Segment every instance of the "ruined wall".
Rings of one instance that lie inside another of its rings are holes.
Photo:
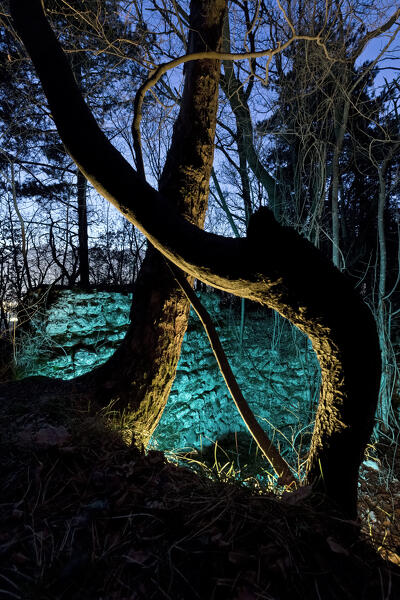
[[[243,343],[239,343],[240,312],[238,303],[221,302],[220,296],[212,292],[202,292],[200,296],[216,323],[224,347],[245,397],[267,431],[277,445],[286,446],[285,437],[291,442],[304,438],[306,444],[311,429],[310,424],[319,387],[319,370],[316,358],[307,339],[287,322],[276,316],[270,311],[249,307],[246,313]],[[89,370],[106,359],[114,350],[123,336],[129,320],[130,296],[126,294],[64,290],[58,293],[58,299],[45,310],[40,310],[31,321],[30,331],[20,335],[17,354],[18,368],[21,375],[39,374],[57,377],[71,378]],[[165,411],[152,440],[152,445],[160,449],[187,449],[207,446],[233,432],[243,432],[245,428],[229,395],[202,327],[196,316],[191,314],[188,331],[184,341],[176,378]]]

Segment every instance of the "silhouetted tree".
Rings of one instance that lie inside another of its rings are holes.
[[[218,81],[219,63],[205,57],[188,68],[184,95],[165,169],[165,179],[160,193],[154,190],[126,161],[104,136],[84,102],[68,63],[43,13],[40,0],[12,0],[11,8],[15,26],[35,64],[61,137],[69,153],[91,183],[133,223],[140,227],[152,244],[170,260],[198,279],[238,295],[256,300],[277,310],[310,336],[321,366],[322,382],[320,399],[308,462],[308,480],[349,515],[356,515],[357,476],[364,449],[372,430],[380,377],[380,354],[374,321],[368,309],[345,277],[312,245],[289,228],[279,225],[268,209],[259,210],[250,221],[246,240],[226,238],[205,232],[179,214],[171,200],[177,198],[186,199],[193,188],[183,190],[181,179],[194,182],[198,192],[208,187],[207,168],[211,169],[213,135],[211,106]],[[193,43],[199,36],[204,44],[209,32],[212,37],[206,47],[219,43],[225,3],[211,2],[202,13],[197,2],[192,4],[192,16],[202,20],[201,37],[192,29]],[[190,127],[190,148],[184,144],[184,135],[178,133],[182,126]],[[182,325],[181,314],[167,324],[178,332]],[[185,172],[189,152],[195,152],[196,160]],[[146,403],[142,410],[157,413],[159,406]],[[152,337],[152,322],[146,321],[147,336]],[[132,337],[132,346],[125,349],[126,353],[135,349]],[[199,116],[205,117],[207,113],[207,126]]]

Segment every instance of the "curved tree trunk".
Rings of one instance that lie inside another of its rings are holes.
[[[168,263],[175,278],[194,310],[203,326],[221,373],[234,403],[248,430],[264,456],[269,462],[278,477],[279,482],[288,486],[292,485],[296,486],[296,480],[292,473],[288,464],[283,458],[273,443],[259,424],[243,395],[232,370],[211,317],[206,308],[202,305],[193,289],[188,284],[182,271]]]
[[[211,285],[270,306],[291,321],[310,337],[321,365],[322,383],[320,399],[308,462],[308,480],[343,512],[352,517],[356,516],[357,476],[364,449],[371,434],[378,395],[380,371],[380,354],[374,319],[350,283],[314,246],[291,229],[278,224],[268,209],[259,210],[250,220],[247,239],[235,239],[214,235],[203,231],[180,216],[169,201],[144,181],[109,142],[99,128],[80,95],[64,55],[41,10],[40,0],[19,0],[11,4],[15,25],[36,67],[61,137],[70,154],[94,187],[119,209],[126,218],[139,227],[148,238],[166,257],[192,275]]]

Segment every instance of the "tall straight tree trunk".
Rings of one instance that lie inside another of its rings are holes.
[[[130,326],[123,343],[107,363],[92,373],[82,378],[84,385],[89,380],[95,397],[103,403],[113,399],[118,401],[118,406],[128,411],[135,424],[134,435],[138,443],[146,445],[152,434],[165,407],[174,379],[189,315],[189,303],[165,264],[165,259],[149,244],[143,264],[134,287]],[[185,65],[185,82],[180,112],[174,127],[172,140],[159,185],[160,192],[192,223],[203,228],[208,203],[209,183],[213,161],[214,141],[219,84],[220,62],[213,60],[201,60]],[[220,49],[225,0],[193,0],[191,4],[189,46],[191,52]]]
[[[332,188],[331,203],[332,225],[332,260],[334,265],[339,268],[340,264],[340,254],[339,247],[340,249],[339,206],[338,192],[339,188],[339,150],[336,144],[334,151],[332,162]]]
[[[376,311],[376,317],[382,363],[382,369],[380,389],[380,395],[377,413],[382,422],[384,427],[388,427],[391,404],[391,393],[390,389],[391,377],[389,361],[389,336],[385,297],[386,289],[386,265],[387,261],[386,250],[386,240],[384,224],[384,212],[386,196],[385,173],[383,168],[378,170],[379,182],[378,216],[377,220],[378,230],[379,260],[378,293],[378,305]]]
[[[17,197],[14,164],[10,161],[11,181],[11,187],[13,203],[14,209],[17,215],[20,224],[21,232],[22,254],[23,258],[24,270],[23,274],[25,275],[26,281],[26,286],[28,290],[32,289],[32,282],[30,274],[30,270],[28,258],[28,251],[26,235],[26,230],[24,221],[21,213],[18,206]],[[14,255],[16,256],[16,252]]]
[[[224,73],[221,77],[221,87],[229,103],[236,120],[237,139],[238,151],[240,163],[240,171],[246,209],[246,202],[245,187],[243,184],[243,162],[247,169],[247,164],[255,176],[264,188],[267,194],[269,205],[274,214],[275,218],[279,221],[280,213],[278,191],[276,188],[276,182],[263,165],[254,147],[253,126],[248,100],[254,80],[250,81],[245,92],[242,82],[236,77],[232,61],[225,60],[223,63]],[[231,52],[229,17],[227,13],[224,21],[223,42],[223,52]],[[246,218],[247,224],[251,213],[251,204],[249,200]],[[246,171],[247,182],[248,180],[248,175]]]
[[[78,250],[79,260],[79,265],[80,283],[82,287],[89,287],[89,265],[88,242],[88,232],[87,209],[87,199],[86,195],[87,187],[87,181],[83,174],[78,169],[77,176],[77,187],[78,221],[78,232],[79,246]]]
[[[320,245],[320,237],[322,226],[322,218],[327,181],[326,172],[326,142],[320,142],[320,161],[317,167],[317,175],[315,175],[313,183],[313,204],[311,214],[311,222],[308,234],[308,239],[312,240],[317,249]]]
[[[378,292],[378,301],[376,309],[376,320],[381,354],[382,368],[378,408],[377,415],[386,429],[389,425],[392,410],[391,399],[392,399],[395,357],[394,358],[391,343],[391,335],[390,312],[388,298],[386,289],[387,269],[387,255],[385,225],[385,210],[387,194],[387,172],[394,153],[400,145],[397,143],[392,145],[386,157],[377,168],[379,180],[379,187],[377,220],[379,259]]]
[[[255,176],[264,188],[268,196],[269,205],[278,221],[280,218],[280,200],[276,181],[268,172],[262,163],[254,147],[253,136],[253,128],[251,115],[246,96],[241,82],[235,75],[232,63],[228,61],[223,61],[224,69],[224,73],[221,77],[221,87],[230,104],[232,111],[235,115],[238,141],[238,150],[241,161],[246,160],[249,167]],[[225,40],[226,51],[230,51],[230,45],[227,37]],[[229,35],[229,28],[225,27],[226,35]]]
[[[332,194],[331,199],[332,221],[332,260],[335,266],[340,268],[340,239],[339,216],[339,181],[340,177],[339,160],[342,149],[345,133],[347,126],[350,104],[350,100],[346,99],[341,107],[341,110],[337,110],[335,129],[335,133],[336,141],[333,154],[332,163]]]
[[[89,286],[89,265],[88,242],[87,200],[87,180],[78,168],[76,181],[77,199],[78,229],[78,253],[79,269],[80,285],[85,288]],[[77,83],[80,89],[82,89],[82,73],[81,54],[72,53],[70,58],[71,62],[71,66]]]

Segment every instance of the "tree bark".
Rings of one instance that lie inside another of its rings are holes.
[[[279,205],[275,179],[269,174],[260,160],[254,147],[252,119],[248,103],[249,88],[245,91],[242,83],[235,75],[232,61],[223,60],[224,72],[220,78],[221,87],[230,105],[232,111],[235,116],[237,133],[237,143],[240,165],[239,171],[242,183],[247,225],[251,212],[250,192],[248,186],[248,175],[245,171],[248,164],[254,175],[262,185],[267,193],[270,207],[278,221],[279,219]],[[223,47],[224,52],[231,52],[229,18],[227,14],[224,22]],[[252,87],[252,81],[248,85]]]
[[[189,303],[166,266],[164,258],[149,244],[142,267],[134,287],[129,329],[122,344],[110,360],[93,372],[81,378],[80,385],[89,385],[97,402],[108,403],[110,399],[117,400],[117,405],[129,413],[137,443],[147,444],[164,410],[175,376],[183,339],[186,331],[189,312]],[[185,83],[179,115],[175,124],[171,144],[158,188],[180,213],[199,227],[203,227],[208,201],[210,175],[213,161],[214,139],[218,98],[220,63],[214,60],[202,60],[186,66]],[[193,51],[220,50],[225,0],[203,0],[191,4],[189,44]]]
[[[345,133],[347,126],[350,105],[350,101],[347,97],[340,106],[335,115],[335,145],[332,160],[332,194],[331,198],[332,220],[332,260],[334,265],[339,268],[341,267],[340,252],[339,216],[339,184],[340,174],[339,159],[342,149]]]
[[[232,111],[235,115],[238,139],[238,150],[245,156],[249,166],[255,176],[262,185],[267,193],[268,197],[269,205],[275,216],[279,221],[280,213],[280,200],[276,181],[268,172],[260,160],[254,147],[253,136],[253,129],[250,111],[247,100],[245,96],[241,82],[235,76],[231,63],[228,68],[228,61],[224,61],[225,72],[221,77],[221,87],[230,104]]]
[[[372,431],[378,395],[380,372],[380,354],[374,319],[348,280],[314,246],[291,229],[278,224],[268,209],[259,210],[250,220],[247,239],[226,238],[203,231],[178,214],[172,204],[143,180],[110,143],[99,128],[81,96],[64,55],[42,12],[40,0],[18,0],[11,3],[11,10],[16,28],[35,64],[61,137],[70,154],[94,187],[119,209],[126,218],[139,227],[155,247],[179,267],[208,284],[246,298],[258,301],[276,310],[308,335],[320,362],[322,379],[321,393],[307,466],[308,480],[343,512],[352,517],[356,517],[357,475],[365,447]]]
[[[79,271],[80,285],[84,288],[89,287],[89,265],[88,242],[87,200],[87,180],[78,168],[76,181],[77,199],[78,229],[78,251]],[[77,83],[80,89],[82,89],[82,66],[80,60],[80,55],[71,53],[71,66]]]
[[[391,147],[385,158],[377,168],[379,181],[379,187],[377,220],[379,259],[378,292],[378,302],[376,308],[376,321],[381,353],[382,368],[377,416],[381,421],[384,428],[388,428],[393,415],[392,406],[393,384],[394,373],[393,372],[393,366],[396,362],[391,355],[391,334],[390,311],[390,302],[388,302],[391,293],[387,294],[386,288],[387,268],[387,255],[385,225],[385,215],[386,201],[388,193],[387,186],[387,172],[392,158],[400,143],[396,142]]]
[[[87,183],[86,179],[82,173],[78,170],[77,175],[77,198],[78,220],[78,232],[79,246],[78,250],[79,258],[79,267],[80,283],[82,287],[89,287],[89,265],[88,242],[87,202],[86,197]]]
[[[26,286],[28,290],[32,290],[32,282],[30,274],[30,269],[28,259],[28,251],[26,231],[24,220],[18,206],[17,197],[15,175],[14,165],[13,162],[10,162],[11,179],[10,182],[14,209],[17,215],[20,224],[21,234],[21,248],[23,260],[24,268],[23,274],[25,275],[26,281]]]

